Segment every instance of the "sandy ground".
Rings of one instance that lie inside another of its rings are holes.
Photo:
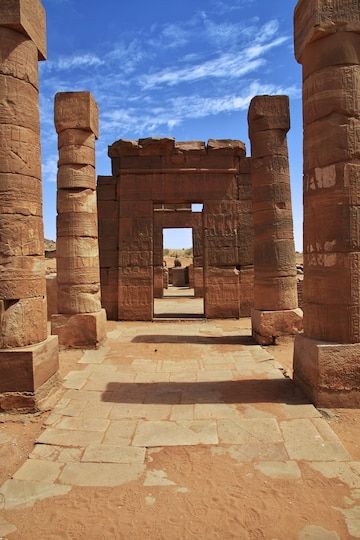
[[[17,529],[5,537],[11,540],[112,539],[189,540],[235,539],[246,540],[328,540],[360,538],[359,528],[354,536],[350,533],[343,515],[338,509],[340,505],[349,505],[350,485],[338,479],[328,478],[316,471],[306,462],[299,463],[302,480],[272,478],[257,469],[253,463],[243,463],[225,451],[217,453],[205,446],[153,449],[148,458],[148,466],[156,471],[165,469],[171,484],[167,487],[149,486],[144,493],[137,481],[116,488],[73,488],[69,495],[42,500],[32,508],[23,508],[2,513],[0,500],[0,527],[3,517]],[[13,475],[32,451],[35,439],[43,429],[49,412],[34,416],[0,415],[0,474],[0,484]],[[360,411],[344,410],[325,411],[325,417],[355,461],[360,459],[360,442],[359,431]],[[293,343],[289,341],[269,350],[287,372],[291,373]],[[67,352],[61,354],[61,375],[65,376],[72,369],[82,369],[78,362],[82,352]],[[224,322],[229,331],[249,328],[249,320]]]

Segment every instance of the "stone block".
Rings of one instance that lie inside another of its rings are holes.
[[[8,27],[24,34],[35,44],[38,50],[39,60],[45,60],[47,55],[46,36],[46,14],[43,6],[40,0],[2,0],[0,8],[0,26]]]
[[[297,308],[297,299],[296,276],[295,271],[293,276],[281,277],[264,277],[261,275],[256,275],[256,269],[255,271],[255,276],[256,286],[254,290],[254,305],[256,309],[267,311],[275,310],[276,311],[289,310]]]
[[[29,129],[13,125],[0,124],[0,173],[17,174],[29,176],[40,179],[41,175],[40,142],[40,135]]]
[[[59,151],[59,166],[66,165],[90,165],[95,168],[95,153],[94,149],[87,146],[77,145],[68,145],[66,146],[62,146]]]
[[[19,126],[33,130],[36,134],[40,129],[39,100],[38,90],[27,82],[17,78],[4,75],[0,75],[0,124],[10,124]],[[12,106],[14,101],[17,107]]]
[[[7,213],[0,215],[0,254],[5,257],[34,256],[32,255],[40,256],[44,254],[43,223],[41,216],[25,216]]]
[[[333,114],[340,114],[345,116],[360,117],[360,66],[356,65],[350,66],[346,65],[344,66],[333,66],[314,73],[304,81],[303,90],[304,123],[309,124],[315,121]]]
[[[176,141],[175,144],[175,149],[184,152],[206,152],[206,146],[204,141]]]
[[[328,35],[326,39],[321,39],[309,44],[304,51],[302,56],[303,72],[303,80],[305,81],[311,74],[333,66],[358,65],[360,62],[360,34],[352,32],[339,32],[332,35]]]
[[[162,155],[174,152],[175,146],[175,139],[171,138],[146,138],[144,139],[139,139],[139,144],[140,154],[145,156],[150,155]]]
[[[3,408],[2,401],[9,394],[19,394],[19,399],[21,402],[21,394],[33,394],[52,377],[55,375],[58,369],[58,340],[56,336],[50,336],[44,341],[30,347],[22,347],[11,349],[0,349],[0,409]]]
[[[57,216],[57,237],[79,237],[81,236],[91,238],[98,238],[98,230],[97,215],[96,213],[76,212],[68,213]]]
[[[98,243],[97,238],[85,237],[61,237],[57,239],[57,256],[63,258],[74,258],[78,257],[82,258],[98,258],[99,251],[98,250]]]
[[[47,334],[47,317],[46,298],[41,296],[33,298],[22,298],[8,301],[4,300],[0,300],[0,317],[1,321],[0,344],[0,348],[11,348],[28,346],[46,340]]]
[[[251,314],[252,326],[252,334],[257,343],[261,345],[273,345],[280,336],[289,336],[299,334],[303,329],[303,314],[302,310],[298,308],[298,309],[278,311],[262,311],[253,309]]]
[[[172,271],[172,282],[173,286],[178,287],[185,287],[186,285],[186,277],[187,271],[186,273],[186,268],[173,268]]]
[[[29,215],[42,217],[42,192],[40,179],[33,178],[28,176],[9,174],[0,174],[0,214],[19,214],[25,216]]]
[[[340,344],[320,341],[303,336],[297,336],[295,340],[294,359],[294,381],[306,394],[317,407],[337,407],[360,408],[360,371],[359,366],[360,344]]]
[[[14,256],[8,257],[0,256],[0,298],[10,300],[17,300],[23,298],[32,298],[41,296],[45,296],[45,281],[44,258],[39,256]]]
[[[106,336],[106,311],[103,309],[95,313],[84,313],[72,315],[67,315],[57,314],[52,316],[51,321],[51,330],[53,335],[57,335],[59,340],[59,346],[66,349],[75,348],[98,348],[104,340]]]
[[[100,308],[101,302],[100,287],[98,283],[93,284],[73,285],[58,285],[58,312],[64,314],[69,314],[90,313],[97,312]]]
[[[252,156],[255,158],[260,158],[272,156],[279,156],[288,158],[287,135],[285,130],[277,129],[273,129],[271,130],[257,132],[251,141],[251,146]]]
[[[88,257],[59,257],[58,255],[57,260],[58,284],[78,284],[76,285],[98,284],[100,279],[99,271],[99,260],[98,256]]]
[[[210,139],[207,144],[207,149],[208,153],[216,152],[233,154],[237,156],[246,157],[246,148],[245,143],[239,140],[234,140],[226,139],[222,140]]]
[[[297,60],[301,63],[303,53],[306,47],[312,42],[339,31],[360,32],[360,18],[359,5],[357,0],[300,0],[297,5],[295,11],[295,55]]]
[[[265,95],[263,96],[257,96],[253,98],[250,104],[248,115],[249,128],[252,135],[262,130],[263,131],[278,129],[288,132],[290,128],[290,121],[289,98],[290,97],[278,95],[274,96]]]
[[[68,164],[70,165],[63,165],[58,169],[57,182],[58,189],[71,189],[75,188],[80,189],[90,189],[94,191],[96,188],[96,176],[94,167],[88,164],[84,165]]]
[[[32,85],[37,91],[39,88],[38,61],[38,51],[34,43],[23,34],[8,28],[2,27],[1,34],[1,47],[2,53],[0,65],[0,73],[23,81]]]
[[[59,133],[58,138],[58,150],[65,146],[84,146],[94,151],[95,151],[95,135],[91,132],[87,130],[81,129],[67,129]]]
[[[78,129],[90,131],[98,138],[99,134],[99,114],[98,107],[93,97],[90,92],[65,92],[56,94],[55,99],[55,126],[58,134],[67,129]]]

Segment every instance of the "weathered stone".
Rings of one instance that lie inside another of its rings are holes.
[[[253,155],[251,169],[254,225],[254,309],[252,315],[253,336],[259,343],[270,344],[280,335],[296,333],[301,329],[301,323],[297,314],[295,326],[293,314],[298,305],[296,277],[295,244],[294,246],[292,215],[290,181],[286,135],[290,127],[289,100],[287,96],[258,96],[253,99],[250,105],[248,117],[249,129]],[[274,316],[269,315],[274,311]],[[282,316],[279,310],[283,310]]]
[[[360,155],[359,135],[360,131],[359,110],[360,14],[358,1],[349,0],[328,2],[324,0],[309,2],[300,0],[295,11],[295,40],[296,58],[302,64],[304,86],[304,336],[296,338],[295,353],[295,380],[316,403],[328,406],[355,406],[359,403],[360,389],[358,371],[355,367],[354,352],[360,342],[359,254],[360,248],[359,224],[358,162]]]
[[[59,339],[59,343],[60,347],[69,348],[97,348],[104,340],[106,336],[106,311],[103,309],[95,313],[78,313],[74,315],[53,315],[51,319],[51,324],[52,334],[57,335]]]
[[[47,339],[46,311],[47,313],[47,303],[44,296],[32,298],[22,298],[18,300],[8,301],[0,301],[0,315],[1,319],[0,342],[0,349],[30,346],[35,343],[39,343]]]
[[[38,50],[39,60],[45,60],[47,51],[46,42],[46,13],[40,0],[3,0],[1,4],[0,15],[0,26],[7,27],[22,33],[35,44]]]
[[[98,116],[98,107],[92,95],[88,92],[67,92],[63,93],[58,93],[55,97],[55,126],[59,135],[63,130],[74,129],[78,129],[87,131],[93,133],[97,139],[99,135]]]
[[[1,33],[0,74],[17,79],[21,80],[32,85],[35,89],[39,89],[38,62],[38,52],[35,44],[20,32],[2,27]],[[23,105],[19,103],[20,110]]]
[[[95,190],[96,186],[96,176],[94,167],[90,165],[78,165],[72,164],[70,165],[64,165],[59,168],[57,178],[57,184],[59,190],[76,188],[81,189],[87,189]]]

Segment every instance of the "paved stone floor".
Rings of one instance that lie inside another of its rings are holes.
[[[29,458],[14,475],[0,487],[0,496],[5,510],[29,506],[39,500],[68,493],[75,486],[109,487],[123,485],[136,480],[145,486],[167,487],[174,484],[165,471],[151,468],[151,455],[166,447],[206,446],[213,456],[227,456],[242,464],[250,464],[268,478],[299,482],[304,462],[326,478],[334,478],[345,483],[350,489],[348,503],[342,511],[350,538],[360,538],[360,463],[354,461],[320,412],[305,400],[286,376],[282,367],[266,350],[252,343],[248,329],[241,330],[237,321],[199,322],[185,323],[109,323],[108,340],[98,351],[84,351],[76,371],[70,372],[65,378],[63,395],[46,421],[46,428],[39,437]],[[298,538],[321,539],[340,537],[317,534]]]
[[[204,298],[194,298],[194,290],[186,287],[176,287],[170,286],[168,290],[164,290],[164,297],[159,299],[154,299],[154,316],[158,318],[200,318],[204,316]]]

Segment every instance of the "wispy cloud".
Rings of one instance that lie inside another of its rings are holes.
[[[71,56],[64,57],[60,57],[55,61],[49,61],[44,64],[46,69],[50,71],[64,71],[82,68],[86,69],[90,67],[100,66],[104,64],[104,61],[100,59],[97,55],[89,53],[79,54]]]
[[[56,155],[51,155],[46,158],[42,165],[42,175],[44,180],[48,182],[56,182],[57,177],[58,163],[58,156]]]

